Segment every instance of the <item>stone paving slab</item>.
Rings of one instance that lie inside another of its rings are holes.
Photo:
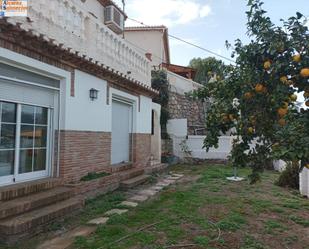
[[[176,180],[168,179],[163,180],[164,183],[168,183],[170,185],[176,182]]]
[[[110,210],[106,212],[105,211],[105,215],[109,216],[112,215],[116,214],[120,215],[129,211],[126,209],[113,209],[111,210]]]
[[[169,180],[178,180],[182,177],[174,176],[169,176],[169,177],[165,179]]]
[[[134,201],[138,202],[142,202],[146,201],[149,197],[148,196],[140,195],[136,195],[134,196],[130,198],[129,197],[129,201],[133,201],[134,203]]]
[[[134,202],[127,201],[123,201],[123,202],[119,204],[125,206],[130,207],[134,207],[138,206],[138,203]]]
[[[140,195],[153,196],[159,192],[157,191],[156,191],[148,189],[149,190],[142,190],[137,193]]]
[[[106,224],[106,222],[110,219],[107,217],[98,217],[100,218],[96,218],[91,220],[86,224],[95,225],[101,225]]]
[[[155,185],[161,187],[166,187],[172,184],[168,183],[161,181],[163,182],[159,182]]]
[[[66,249],[70,246],[71,246],[74,241],[75,237],[80,236],[87,236],[94,232],[96,229],[96,227],[94,226],[82,226],[78,227],[73,230],[66,233],[62,236],[57,237],[53,239],[48,240],[44,243],[38,246],[37,249]]]
[[[149,189],[151,190],[156,191],[160,191],[165,187],[161,186],[153,186]]]
[[[179,174],[173,173],[172,176],[179,177],[180,177],[180,178],[184,176],[183,174]]]

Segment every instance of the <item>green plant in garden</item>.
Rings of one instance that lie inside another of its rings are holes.
[[[234,166],[251,166],[253,170],[250,178],[252,183],[259,181],[259,173],[263,171],[266,162],[274,158],[295,161],[301,160],[303,166],[308,166],[309,151],[308,147],[309,137],[309,119],[308,110],[298,108],[299,104],[309,105],[309,28],[305,25],[306,19],[301,13],[296,13],[296,17],[292,17],[283,22],[282,28],[273,24],[263,8],[263,2],[259,0],[248,0],[249,11],[247,13],[248,20],[247,27],[247,33],[251,40],[250,44],[243,44],[240,40],[236,40],[232,55],[236,60],[236,64],[226,78],[213,82],[209,82],[201,89],[194,93],[198,98],[211,100],[206,121],[207,135],[203,146],[208,150],[214,146],[218,146],[218,139],[222,133],[229,131],[238,138],[234,141],[230,159]],[[294,92],[302,93],[305,99],[305,103],[296,103],[297,96]],[[226,47],[232,47],[228,42]]]
[[[152,88],[153,88],[159,91],[159,93],[158,97],[154,98],[154,102],[155,102],[161,105],[161,119],[160,121],[163,132],[166,128],[166,125],[169,118],[169,113],[167,105],[168,105],[169,97],[169,92],[168,94],[169,88],[169,83],[168,81],[166,72],[163,70],[158,70],[156,71],[152,71]]]
[[[195,76],[194,80],[199,83],[203,84],[207,84],[211,78],[212,79],[215,75],[218,79],[221,79],[227,76],[232,68],[232,65],[228,65],[224,64],[224,62],[213,57],[203,58],[194,58],[190,61],[189,66],[197,70],[196,76]]]

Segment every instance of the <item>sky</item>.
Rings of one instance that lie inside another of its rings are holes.
[[[140,21],[147,25],[166,25],[169,29],[169,33],[173,35],[222,55],[230,58],[231,52],[225,48],[225,41],[228,40],[232,45],[238,37],[244,42],[248,41],[246,34],[246,22],[247,0],[126,0],[126,12],[129,17]],[[294,15],[297,11],[309,17],[309,0],[264,0],[265,3],[264,8],[274,23],[280,24],[280,18],[286,19]],[[174,39],[170,37],[171,63],[188,66],[191,59],[195,57],[199,57],[204,58],[212,55],[199,49],[190,46]],[[128,20],[125,26],[140,26],[132,21]],[[114,0],[118,5],[122,7],[121,0]]]

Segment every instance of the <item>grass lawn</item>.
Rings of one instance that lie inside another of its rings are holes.
[[[225,176],[230,176],[232,169],[221,165],[204,165],[194,166],[182,165],[174,167],[174,171],[184,173],[185,177],[174,186],[169,187],[151,200],[144,203],[124,215],[113,216],[106,225],[99,227],[94,235],[88,238],[79,237],[72,248],[107,249],[150,248],[157,249],[180,244],[197,244],[189,248],[263,249],[269,248],[276,249],[309,249],[309,200],[299,196],[297,192],[277,187],[272,183],[279,177],[277,173],[268,171],[264,173],[262,182],[255,185],[249,185],[247,181],[236,183],[225,180]],[[88,204],[83,216],[87,215],[92,216],[104,211],[106,204],[100,205],[105,198],[112,198],[112,205],[117,205],[123,198],[116,194],[97,199]],[[245,176],[249,173],[249,169],[241,169],[240,174]],[[137,230],[157,222],[161,222],[142,231]],[[117,243],[113,243],[126,235],[131,236]]]
[[[225,176],[230,176],[232,172],[231,167],[220,165],[179,165],[172,168],[173,171],[185,174],[183,178],[174,185],[166,188],[159,194],[125,214],[112,216],[107,224],[98,227],[95,233],[89,237],[78,237],[71,249],[157,249],[170,248],[245,249],[309,249],[309,200],[301,197],[296,191],[280,188],[273,184],[279,174],[271,171],[266,171],[263,175],[262,182],[252,186],[246,181],[236,183],[227,181]],[[119,207],[119,203],[125,200],[125,194],[121,192],[114,192],[89,201],[84,209],[78,217],[68,218],[63,223],[56,223],[50,226],[50,233],[58,234],[72,226],[83,224],[95,217],[99,217],[112,208]],[[34,248],[40,241],[48,239],[49,234],[45,234],[28,241],[16,248]],[[246,176],[250,173],[249,169],[240,169],[240,175]],[[195,244],[190,247],[168,247],[180,244]],[[114,242],[128,235],[128,237],[116,243]]]

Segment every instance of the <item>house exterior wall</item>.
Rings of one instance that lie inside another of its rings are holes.
[[[11,64],[29,71],[59,79],[60,83],[60,123],[60,128],[59,149],[56,139],[54,145],[55,146],[53,175],[57,177],[57,173],[67,183],[71,183],[79,181],[81,177],[90,172],[112,171],[111,160],[111,156],[112,98],[117,97],[133,102],[133,142],[132,147],[133,151],[133,167],[145,168],[148,164],[151,156],[151,123],[152,101],[151,97],[129,92],[124,89],[116,88],[106,80],[70,67],[61,69],[57,66],[41,62],[41,61],[16,53],[4,48],[0,48],[0,61]],[[89,90],[92,88],[99,90],[98,99],[92,101],[89,97]],[[59,173],[57,169],[58,156],[57,151],[59,151]],[[74,88],[74,94],[72,94],[72,88]],[[58,131],[58,125],[54,128]]]
[[[44,37],[45,41],[50,42],[55,46],[66,50],[70,53],[93,62],[110,71],[115,72],[119,72],[122,76],[145,85],[151,86],[151,75],[150,66],[144,52],[140,52],[133,46],[120,36],[108,28],[101,19],[104,8],[98,1],[92,0],[88,0],[83,3],[79,0],[65,1],[67,0],[50,1],[44,0],[38,1],[28,1],[28,19],[24,18],[8,18],[4,21],[15,26],[19,26],[21,30],[30,33],[33,39],[36,38]]]
[[[167,62],[167,60],[164,48],[163,32],[162,32],[158,30],[155,30],[151,31],[125,31],[125,39],[129,41],[130,43],[135,44],[136,48],[142,53],[151,53],[152,55],[152,61],[149,62],[151,66],[151,68],[157,67],[158,68],[161,64],[163,62]]]
[[[167,76],[170,86],[170,91],[175,93],[184,95],[184,94],[198,89],[202,87],[202,85],[189,79],[185,78],[167,70],[166,69]]]
[[[81,7],[85,9],[89,12],[96,16],[100,22],[104,23],[104,8],[102,4],[100,4],[98,0],[88,0],[83,3],[82,1],[78,0],[73,0],[74,4],[78,4],[82,6]]]

